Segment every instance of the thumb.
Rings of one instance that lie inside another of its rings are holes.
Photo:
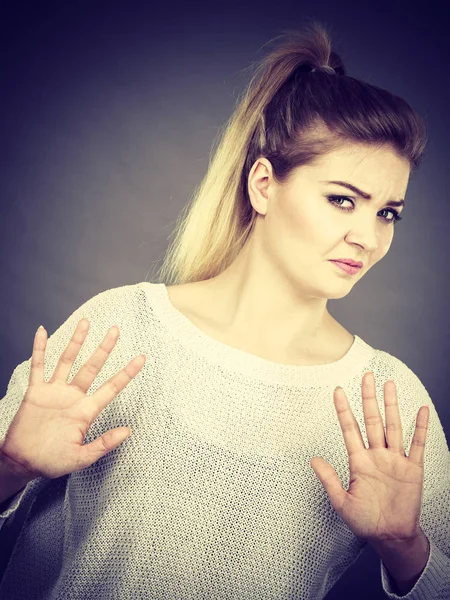
[[[330,500],[332,506],[337,513],[340,514],[340,510],[344,503],[347,492],[343,488],[340,480],[333,467],[323,459],[319,457],[315,457],[310,460],[310,465],[323,486]]]
[[[128,427],[119,427],[106,432],[92,442],[83,446],[81,452],[81,460],[82,468],[86,468],[108,453],[116,448],[131,435],[131,429]]]

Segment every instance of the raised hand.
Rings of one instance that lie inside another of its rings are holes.
[[[384,385],[384,397],[386,421],[386,435],[376,397],[375,379],[372,372],[366,372],[362,382],[362,397],[364,418],[369,447],[365,447],[358,424],[351,410],[344,389],[337,387],[334,392],[334,402],[349,457],[350,483],[347,491],[342,487],[340,479],[331,465],[321,458],[315,457],[309,462],[326,491],[334,509],[355,535],[369,542],[399,541],[411,539],[420,534],[420,520],[424,474],[424,451],[429,418],[429,407],[423,406],[419,409],[416,420],[416,426],[408,457],[404,451],[402,429],[395,383],[389,379]]]
[[[88,319],[82,319],[78,324],[72,337],[57,364],[54,373],[47,383],[44,379],[44,363],[47,340],[47,332],[43,329],[36,332],[32,354],[29,386],[4,438],[0,444],[0,458],[20,479],[29,480],[42,476],[52,479],[87,467],[115,448],[129,436],[130,430],[126,427],[120,427],[107,431],[91,443],[82,445],[89,427],[98,415],[126,386],[138,374],[145,362],[145,356],[137,356],[106,382],[91,396],[86,395],[89,388],[116,344],[120,332],[116,326],[109,329],[101,344],[73,378],[70,385],[67,381],[72,365],[85,339],[90,326]]]

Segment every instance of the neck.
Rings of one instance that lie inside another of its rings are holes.
[[[303,295],[288,285],[273,268],[267,265],[255,264],[250,248],[244,248],[237,258],[227,269],[217,276],[201,282],[208,308],[208,318],[220,332],[238,340],[245,340],[247,345],[269,350],[283,356],[312,358],[316,355],[323,354],[324,346],[330,339],[330,335],[336,335],[339,326],[326,309],[326,299]]]

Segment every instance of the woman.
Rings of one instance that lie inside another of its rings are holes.
[[[323,27],[316,23],[286,40],[262,62],[227,127],[205,179],[179,226],[160,273],[163,283],[145,282],[104,291],[86,302],[47,340],[46,330],[37,332],[31,358],[16,367],[0,406],[0,525],[4,554],[0,598],[93,599],[105,598],[322,599],[369,542],[380,556],[381,582],[388,598],[450,598],[449,450],[440,420],[424,385],[404,363],[347,331],[327,310],[327,300],[345,297],[357,281],[388,252],[402,210],[410,173],[419,166],[427,140],[423,121],[405,101],[388,92],[348,76]]]

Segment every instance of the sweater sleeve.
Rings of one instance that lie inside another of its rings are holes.
[[[108,329],[115,324],[119,325],[120,336],[108,359],[88,391],[90,395],[138,353],[133,355],[133,344],[126,340],[131,338],[133,320],[127,307],[127,302],[134,286],[123,286],[101,292],[91,298],[75,310],[67,319],[47,340],[44,365],[44,380],[49,381],[63,352],[67,346],[79,321],[84,317],[90,321],[90,327],[85,340],[78,353],[68,377],[69,382],[101,343]],[[18,365],[15,369],[8,384],[6,394],[0,401],[0,440],[4,439],[11,423],[20,406],[28,386],[31,366],[31,355],[27,360]],[[4,511],[0,513],[0,530],[8,517],[19,508],[30,487],[34,490],[41,489],[46,479],[40,478],[29,483],[5,504],[1,505]],[[125,351],[118,350],[125,345]]]
[[[397,385],[399,405],[403,402],[411,403],[412,412],[408,412],[407,426],[404,430],[404,448],[408,456],[416,424],[417,412],[422,405],[429,405],[429,422],[425,445],[424,466],[424,482],[420,525],[430,543],[430,551],[427,563],[415,585],[408,594],[401,596],[397,594],[395,583],[382,561],[380,561],[382,587],[387,597],[392,599],[415,600],[445,600],[450,598],[450,453],[444,431],[435,407],[428,393],[419,378],[404,364],[399,374],[392,376]],[[401,410],[403,427],[404,417]]]
[[[0,439],[3,440],[24,396],[28,383],[26,383],[23,375],[27,368],[28,360],[16,366],[8,383],[6,395],[0,401]],[[0,530],[8,517],[10,517],[18,508],[21,504],[28,490],[33,482],[30,482],[10,498],[9,502],[3,502],[0,506]],[[28,362],[31,364],[31,357]]]

